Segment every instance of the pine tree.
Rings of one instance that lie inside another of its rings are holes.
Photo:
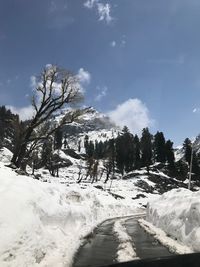
[[[116,154],[115,150],[116,152],[115,148],[116,150],[115,146],[115,142],[114,138],[113,138],[109,140],[108,145],[109,149],[108,147],[108,156],[111,167],[111,171],[114,177],[115,169],[115,158]]]
[[[134,169],[139,169],[141,167],[141,163],[140,150],[140,141],[138,136],[136,134],[133,141],[135,149],[133,150],[135,150],[134,165]]]
[[[176,172],[175,167],[175,159],[173,146],[173,142],[170,141],[172,140],[168,140],[165,145],[166,158],[167,164],[168,162],[168,166],[169,174],[171,175],[175,175]]]
[[[13,152],[14,152],[14,148],[19,135],[19,130],[22,129],[22,124],[20,120],[18,115],[12,114],[12,112],[4,106],[1,106],[0,109],[0,147],[6,147],[12,151]]]
[[[92,158],[94,155],[94,143],[91,141],[89,141],[87,148],[86,153],[88,157],[88,158]]]
[[[195,152],[193,152],[193,156],[192,167],[192,173],[196,174],[194,175],[199,175],[200,173],[200,169],[199,165],[198,158]]]
[[[166,143],[165,147],[166,155],[166,159],[168,163],[170,166],[174,166],[175,159],[173,147],[173,142],[170,141],[172,140],[168,140]]]
[[[154,141],[153,145],[154,149],[154,157],[156,162],[166,163],[164,162],[166,162],[166,153],[165,138],[163,133],[161,132],[157,132],[154,137]]]
[[[187,178],[188,178],[188,164],[182,160],[178,160],[180,161],[175,162],[176,173],[176,177],[181,180],[183,181],[184,180]]]
[[[124,171],[128,172],[132,170],[133,169],[135,154],[134,138],[132,134],[129,131],[128,127],[125,126],[122,131],[122,134],[118,135],[118,136],[116,139],[116,161],[117,167],[121,174],[123,175]]]
[[[124,161],[124,153],[125,149],[123,141],[123,139],[122,135],[118,135],[118,137],[117,137],[115,142],[116,144],[116,164],[117,168],[122,175],[124,174],[124,168],[125,170]]]
[[[99,144],[97,140],[95,140],[94,149],[94,157],[95,159],[99,159]]]
[[[104,145],[102,141],[98,142],[99,141],[95,140],[95,144],[94,153],[95,158],[100,159],[102,159],[104,155],[103,154],[104,150],[103,152],[104,148]]]
[[[152,138],[151,134],[149,132],[148,128],[144,128],[142,132],[141,143],[141,149],[142,159],[141,157],[142,165],[145,167],[147,167],[147,172],[149,172],[149,167],[152,163],[152,141],[151,143]]]
[[[127,126],[125,126],[122,131],[123,133],[124,153],[125,151],[124,161],[125,171],[128,172],[132,170],[133,168],[135,154],[134,139],[133,135],[129,132],[129,130]]]
[[[88,135],[85,135],[84,142],[85,153],[88,154],[89,143],[89,139]]]
[[[190,139],[188,138],[187,137],[184,141],[183,145],[184,153],[184,157],[186,161],[188,164],[189,166],[191,161],[191,160],[192,144]]]

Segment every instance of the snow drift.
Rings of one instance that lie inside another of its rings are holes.
[[[189,247],[194,251],[200,251],[200,192],[192,192],[186,189],[174,189],[166,193],[156,199],[149,202],[147,208],[147,220],[157,227],[161,228],[163,230],[170,236]]]
[[[135,209],[127,204],[115,199],[107,193],[92,187],[92,186],[87,189],[82,189],[77,185],[68,187],[65,185],[53,183],[44,183],[27,176],[22,176],[18,175],[13,171],[0,163],[0,234],[1,238],[0,245],[0,266],[18,266],[22,267],[29,266],[66,266],[70,266],[72,262],[73,256],[81,242],[81,238],[87,234],[99,223],[105,219],[116,216],[132,214]]]

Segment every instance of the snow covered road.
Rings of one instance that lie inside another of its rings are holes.
[[[147,258],[162,257],[171,255],[167,248],[162,245],[140,227],[137,220],[140,216],[134,216],[108,220],[101,224],[88,239],[86,243],[81,247],[75,258],[73,267],[80,267],[99,266],[108,265],[117,262],[127,261],[134,260],[140,258],[142,259]]]

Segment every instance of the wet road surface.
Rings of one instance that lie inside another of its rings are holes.
[[[107,264],[111,264],[115,262],[116,253],[118,245],[118,241],[114,235],[112,231],[115,220],[109,220],[100,225],[95,231],[94,234],[83,247],[81,247],[75,258],[75,261],[73,267],[100,266]]]
[[[128,219],[125,224],[127,231],[127,232],[132,238],[134,243],[137,256],[141,259],[150,258],[161,257],[170,256],[172,255],[166,247],[165,247],[156,240],[155,240],[153,236],[149,235],[143,228],[142,229],[136,219]]]
[[[117,262],[116,259],[116,255],[119,242],[113,232],[113,226],[117,219],[116,219],[106,221],[96,228],[93,234],[82,247],[81,247],[76,255],[74,262],[73,267],[88,267],[92,266],[94,267],[112,264]],[[125,225],[127,232],[131,237],[135,246],[136,253],[138,257],[142,259],[149,258],[160,257],[172,255],[168,250],[151,236],[142,229],[137,221],[138,217],[131,218],[127,218],[123,223]]]

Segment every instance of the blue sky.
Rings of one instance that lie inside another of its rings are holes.
[[[111,115],[114,120],[122,124],[126,123],[133,132],[139,132],[142,127],[149,126],[153,133],[157,130],[164,131],[166,137],[172,139],[176,144],[180,144],[185,137],[193,137],[200,133],[200,0],[169,0],[165,1],[157,0],[80,0],[7,0],[0,2],[0,104],[9,105],[26,115],[27,109],[20,109],[29,106],[29,96],[31,92],[31,77],[38,74],[47,63],[58,64],[79,74],[82,80],[85,91],[85,103]]]

